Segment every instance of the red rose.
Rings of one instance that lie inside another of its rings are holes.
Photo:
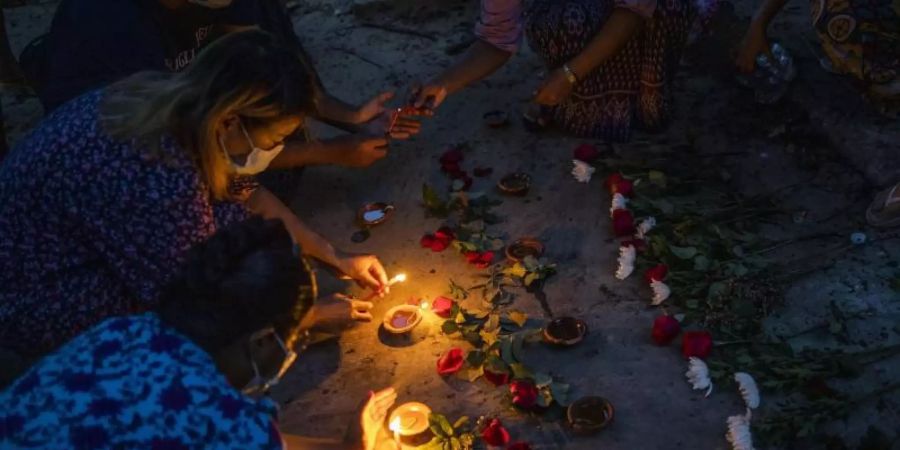
[[[450,242],[455,238],[455,234],[451,228],[445,226],[438,229],[435,233],[435,237],[438,239]]]
[[[607,178],[604,183],[610,194],[619,193],[626,197],[629,197],[633,195],[633,182],[624,178],[620,173],[614,173]]]
[[[441,165],[441,170],[451,176],[451,178],[456,178],[460,174],[466,173],[460,168],[459,164],[454,162],[455,163],[447,163]]]
[[[599,150],[594,146],[590,144],[582,144],[574,149],[573,155],[574,159],[582,161],[586,163],[590,163],[597,159],[600,155]]]
[[[640,253],[646,251],[647,247],[646,242],[642,239],[632,239],[628,240],[622,241],[621,245],[626,247],[630,246],[635,248],[636,252]]]
[[[441,296],[439,296],[433,300],[432,305],[432,309],[434,313],[443,318],[449,318],[454,304],[454,300]]]
[[[537,400],[538,392],[537,388],[533,382],[528,380],[519,380],[511,382],[510,386],[510,393],[513,395],[512,402],[515,406],[525,409],[530,409],[534,407]]]
[[[451,375],[457,372],[462,368],[464,361],[463,350],[459,348],[452,348],[438,359],[437,364],[437,372],[441,375]]]
[[[684,333],[682,341],[682,353],[685,358],[696,357],[703,359],[707,357],[710,353],[713,345],[712,336],[708,331],[689,331]]]
[[[623,209],[620,209],[613,211],[613,218],[612,218],[614,234],[619,237],[629,236],[633,234],[635,231],[634,217],[630,211]]]
[[[467,262],[475,266],[480,269],[488,268],[493,261],[494,257],[494,253],[491,251],[477,252],[479,251],[467,251],[465,255]]]
[[[658,264],[645,272],[645,279],[648,284],[650,284],[654,281],[662,281],[666,278],[668,271],[667,265],[663,264]]]
[[[492,372],[488,370],[484,370],[484,377],[495,386],[501,386],[506,384],[510,381],[510,376],[508,372],[496,373]]]
[[[493,168],[483,167],[478,167],[473,170],[474,175],[477,177],[485,177],[490,176],[493,172]]]
[[[463,185],[461,189],[463,191],[468,191],[471,187],[473,183],[473,178],[464,173],[463,174],[459,179],[463,180]]]
[[[667,315],[661,315],[654,320],[652,331],[652,340],[658,345],[663,346],[671,343],[680,331],[680,324],[674,317]]]
[[[490,446],[500,447],[508,444],[510,437],[509,433],[502,425],[501,421],[498,419],[491,419],[483,430],[481,436],[484,442]]]
[[[463,160],[463,153],[461,149],[455,148],[451,148],[444,152],[441,156],[439,160],[442,165],[457,164]]]
[[[524,442],[515,442],[517,443],[510,444],[507,448],[507,450],[531,450],[531,449],[530,445]]]

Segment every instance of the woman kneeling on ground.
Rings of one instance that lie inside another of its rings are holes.
[[[481,15],[475,30],[477,39],[461,60],[439,74],[419,89],[415,106],[436,107],[449,95],[489,75],[505,64],[520,45],[524,34],[531,48],[541,56],[549,74],[534,94],[533,102],[544,107],[541,113],[532,112],[527,119],[543,126],[548,119],[572,135],[616,141],[627,141],[634,126],[654,131],[665,125],[669,115],[674,75],[680,61],[681,53],[696,18],[713,14],[714,0],[481,0]]]
[[[139,315],[111,318],[79,336],[38,363],[0,395],[0,448],[161,448],[270,449],[293,448],[361,448],[390,448],[387,435],[380,435],[386,413],[397,396],[392,388],[374,394],[363,409],[360,422],[344,441],[330,441],[280,434],[274,421],[275,406],[269,399],[255,396],[277,382],[297,357],[292,349],[303,347],[303,323],[317,295],[315,278],[305,261],[294,254],[291,238],[279,221],[255,219],[226,228],[189,252],[182,270],[164,290],[157,311]]]
[[[285,205],[248,176],[261,172],[283,147],[283,140],[299,127],[311,105],[313,87],[307,69],[294,51],[278,46],[270,35],[256,30],[231,34],[208,47],[193,64],[180,73],[141,73],[68,103],[42,122],[8,157],[0,169],[0,346],[26,360],[47,352],[110,316],[143,312],[155,307],[161,286],[170,280],[187,250],[211,236],[218,229],[253,214],[281,219],[293,239],[311,256],[335,268],[363,285],[380,290],[387,282],[383,267],[375,256],[345,254],[305,226]]]

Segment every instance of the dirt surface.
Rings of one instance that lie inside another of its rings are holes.
[[[517,119],[536,84],[543,66],[527,48],[495,75],[447,101],[415,140],[393,143],[389,157],[368,170],[316,168],[305,173],[301,193],[293,205],[300,215],[342,249],[379,254],[390,273],[405,272],[410,278],[376,306],[375,317],[412,297],[430,298],[446,293],[449,278],[468,286],[477,272],[454,252],[434,253],[419,247],[419,237],[441,225],[438,219],[426,218],[420,203],[422,183],[446,186],[436,158],[450,145],[467,141],[466,167],[493,167],[492,177],[476,179],[473,191],[490,191],[501,174],[522,170],[536,181],[528,197],[506,200],[497,210],[507,221],[496,227],[508,237],[537,236],[547,245],[547,256],[559,264],[559,273],[544,289],[554,316],[573,315],[586,321],[591,334],[578,348],[562,351],[535,345],[527,347],[528,364],[545,368],[573,386],[575,396],[602,395],[616,406],[615,425],[593,437],[574,437],[560,425],[524,416],[509,408],[504,390],[436,375],[435,361],[447,348],[467,345],[442,335],[437,317],[429,316],[406,341],[387,338],[376,323],[361,325],[328,342],[308,348],[275,393],[283,405],[281,426],[288,432],[337,437],[355,417],[356,406],[369,390],[393,385],[400,393],[399,402],[420,401],[453,418],[463,415],[503,417],[516,440],[530,441],[535,449],[725,449],[725,417],[744,411],[739,394],[726,388],[706,399],[683,381],[686,365],[676,348],[652,346],[648,331],[657,311],[647,306],[645,286],[637,280],[614,280],[616,244],[609,239],[608,198],[597,178],[585,186],[570,177],[572,149],[583,141],[556,135],[527,133]],[[727,50],[742,30],[732,22],[720,28],[717,40],[702,41],[688,56],[678,79],[676,121],[661,135],[637,135],[630,144],[613,146],[619,157],[656,154],[677,157],[677,145],[692,141],[702,154],[723,154],[712,159],[740,190],[752,194],[783,189],[778,200],[795,215],[775,219],[765,231],[774,237],[799,239],[772,253],[781,258],[809,257],[797,270],[806,272],[787,289],[786,305],[766,323],[771,333],[789,337],[811,328],[790,341],[793,345],[820,348],[898,344],[900,296],[888,281],[898,275],[898,232],[866,230],[862,214],[876,188],[897,177],[900,124],[879,117],[843,80],[820,71],[813,37],[808,30],[808,6],[790,5],[772,29],[795,55],[801,73],[786,103],[761,109],[730,80]],[[293,7],[296,27],[330,90],[346,100],[361,101],[383,89],[404,89],[413,80],[426,78],[454,60],[446,51],[469,37],[475,13],[473,2],[378,2],[319,0]],[[900,421],[900,401],[896,394],[864,407],[849,420],[827,427],[853,447],[871,423],[892,431]],[[13,46],[19,49],[48,25],[53,4],[8,10]],[[390,221],[373,229],[371,238],[360,244],[351,243],[356,209],[368,201],[389,201],[398,208]],[[41,116],[35,100],[3,93],[4,113],[11,140],[20,137]],[[900,368],[896,358],[879,363],[847,389],[863,392],[897,379]],[[548,316],[534,296],[522,294],[513,305],[539,323]],[[513,120],[506,130],[487,129],[480,120],[483,112],[505,109]],[[852,317],[837,334],[828,330],[835,319],[832,304]],[[849,246],[849,233],[860,230],[868,234],[868,245]],[[323,275],[325,292],[348,287]],[[735,19],[748,15],[752,4],[738,3]],[[799,448],[821,448],[808,443]]]

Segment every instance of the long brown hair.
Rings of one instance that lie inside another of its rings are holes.
[[[178,73],[141,72],[118,82],[109,88],[101,108],[101,121],[107,133],[120,140],[133,140],[143,157],[168,162],[174,158],[164,154],[160,140],[166,135],[172,136],[193,159],[207,184],[213,199],[228,199],[229,163],[217,140],[216,129],[226,115],[233,114],[248,119],[250,123],[270,122],[279,118],[311,112],[315,108],[313,79],[306,64],[297,53],[278,44],[272,35],[258,30],[231,33],[219,39],[204,50],[190,66]]]

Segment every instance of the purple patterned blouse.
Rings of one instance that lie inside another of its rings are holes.
[[[218,228],[246,218],[247,212],[241,204],[212,201],[205,184],[190,157],[170,138],[163,138],[161,148],[170,161],[165,163],[140,157],[132,142],[114,141],[100,126],[98,110],[103,90],[89,93],[66,104],[47,118],[10,153],[0,168],[0,345],[26,356],[42,355],[110,316],[145,311],[154,306],[159,290],[177,270],[187,249],[211,236]]]

